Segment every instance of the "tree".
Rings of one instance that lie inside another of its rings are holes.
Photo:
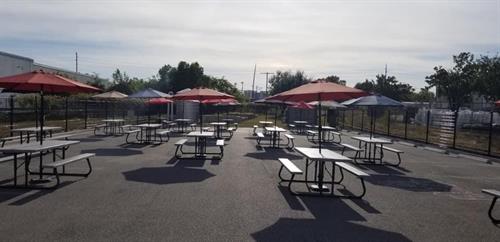
[[[96,87],[104,91],[109,83],[108,79],[104,79],[99,77],[98,73],[95,73],[95,72],[91,74],[90,75],[92,79],[88,84],[92,86]]]
[[[365,82],[355,84],[355,88],[363,90],[370,93],[374,93],[386,96],[396,100],[403,101],[410,101],[412,97],[414,89],[411,85],[404,83],[399,82],[394,76],[388,76],[380,74],[381,75],[376,75],[376,81],[370,80],[365,80]]]
[[[430,91],[428,87],[424,88],[421,88],[419,92],[417,93],[413,93],[412,97],[412,101],[417,102],[430,102],[434,100],[435,96],[435,94],[434,93]]]
[[[452,69],[446,70],[442,66],[434,67],[435,73],[425,78],[430,88],[431,87],[436,87],[436,91],[438,96],[442,95],[446,96],[451,110],[456,111],[466,103],[470,101],[473,93],[475,89],[477,76],[477,66],[474,62],[474,56],[470,53],[463,52],[457,56],[453,56],[453,60],[455,65]]]
[[[374,82],[367,79],[364,82],[358,83],[355,85],[355,88],[363,90],[368,93],[372,93],[375,92],[375,84]]]
[[[304,73],[303,71],[298,71],[294,74],[290,71],[276,71],[276,74],[269,80],[270,88],[270,94],[272,95],[289,90],[307,83],[311,81]]]
[[[115,69],[117,70],[112,74],[113,82],[113,83],[108,90],[112,90],[121,92],[128,95],[138,91],[144,88],[145,84],[144,80],[134,77],[135,78],[131,78],[124,72],[122,73],[119,69]]]
[[[479,94],[483,95],[487,100],[491,101],[500,100],[500,56],[497,55],[493,57],[481,56],[476,62],[478,74],[475,88]]]
[[[321,80],[329,82],[331,82],[335,83],[340,84],[340,78],[338,76],[334,75],[330,75],[330,76],[325,77],[327,78],[319,79]]]

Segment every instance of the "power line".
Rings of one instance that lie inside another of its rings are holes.
[[[269,74],[273,75],[273,73],[269,72],[264,72],[259,74],[265,74],[266,76],[266,87],[265,92],[266,90],[266,96],[268,96],[268,78]]]

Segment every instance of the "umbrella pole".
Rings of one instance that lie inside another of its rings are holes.
[[[321,154],[322,142],[322,133],[321,116],[321,93],[318,93],[318,113],[319,111],[318,120],[318,128],[319,146],[319,151]],[[320,189],[322,189],[321,187]]]
[[[203,118],[202,107],[201,100],[200,100],[199,104],[199,108],[200,124],[200,133],[204,132],[203,131]]]
[[[148,111],[147,109],[148,115],[148,124],[150,124],[150,115],[151,111],[150,113],[151,109],[150,100],[149,98],[148,107]]]
[[[43,143],[43,136],[44,118],[45,114],[44,109],[44,100],[43,85],[41,86],[40,97],[40,133],[40,145],[44,144]],[[41,179],[41,175],[40,173],[40,177]]]

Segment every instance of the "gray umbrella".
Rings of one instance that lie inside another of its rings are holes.
[[[370,96],[366,96],[349,100],[346,101],[341,103],[342,104],[351,107],[357,106],[358,107],[368,107],[371,112],[372,116],[370,122],[370,139],[373,135],[374,123],[374,118],[376,110],[375,108],[378,107],[403,107],[404,105],[400,102],[385,96],[379,95],[372,95]]]
[[[127,97],[132,98],[150,99],[155,98],[170,98],[173,96],[151,88],[148,88],[146,89],[130,95]],[[150,105],[148,105],[148,123],[150,123]]]

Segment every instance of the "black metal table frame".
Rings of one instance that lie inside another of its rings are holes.
[[[160,140],[156,139],[158,138],[157,131],[158,127],[149,127],[137,126],[140,130],[139,135],[136,137],[138,142],[141,143],[146,144],[157,143],[161,143],[161,138]],[[154,140],[151,138],[154,137]]]
[[[124,121],[114,122],[108,122],[110,121],[105,122],[106,126],[105,129],[105,133],[106,135],[110,135],[123,134],[121,133],[120,132],[120,128],[118,128],[122,125],[124,125],[125,121],[123,120]]]
[[[31,134],[34,133],[37,141],[40,139],[40,136],[45,137],[46,137],[48,132],[50,138],[51,137],[53,136],[53,130],[47,130],[49,131],[44,130],[43,135],[38,134],[41,132],[33,131],[13,131],[19,133],[20,141],[21,145],[23,142],[23,133],[26,133],[26,143],[29,143],[31,138]]]
[[[193,152],[185,152],[182,148],[181,146],[180,151],[182,155],[187,154],[194,155],[192,156],[187,157],[181,156],[175,156],[179,159],[204,159],[221,158],[222,156],[222,149],[220,153],[214,152],[208,152],[206,151],[207,143],[207,139],[210,137],[204,136],[193,136],[195,139],[195,143],[194,148],[195,146],[195,151]],[[218,155],[218,157],[210,157],[206,155]]]
[[[39,175],[39,180],[42,180],[43,176],[52,176],[57,175],[53,172],[44,172],[42,167],[43,163],[43,157],[44,155],[52,153],[52,160],[54,163],[57,159],[57,157],[64,160],[66,152],[70,145],[48,149],[44,151],[39,152],[39,172],[31,171],[29,167],[31,163],[32,156],[33,156],[32,152],[6,153],[13,155],[13,170],[14,176],[13,181],[14,185],[1,185],[0,188],[19,189],[48,189],[52,187],[48,187],[37,185],[30,185],[30,182],[28,180],[30,175]],[[17,178],[17,170],[24,164],[24,185],[18,185]],[[65,166],[63,166],[63,172],[57,174],[60,176],[83,176],[79,173],[67,173],[65,170]],[[18,154],[24,154],[24,162],[18,166]],[[61,150],[62,154],[57,156],[57,150]]]
[[[284,166],[281,166],[279,173],[279,177],[282,182],[288,182],[288,188],[291,194],[299,196],[329,197],[346,198],[359,198],[363,197],[366,192],[365,184],[363,179],[360,179],[363,191],[360,195],[339,195],[334,193],[335,189],[335,184],[341,185],[345,187],[342,183],[344,177],[343,170],[339,168],[340,176],[341,176],[339,180],[335,182],[335,161],[312,160],[306,157],[306,166],[305,175],[303,180],[297,180],[293,179],[294,175],[289,179],[283,178],[282,173]],[[308,190],[308,192],[296,192],[292,191],[291,186],[293,182],[301,183],[305,183]],[[312,181],[308,179],[308,167],[314,162],[314,177]],[[330,162],[332,165],[332,171],[330,172],[325,166],[325,162]],[[315,183],[318,187],[318,191],[315,191],[311,188],[310,183]],[[331,179],[327,180],[324,180],[324,173],[325,171],[329,174]],[[324,184],[330,184],[331,187],[325,189]],[[330,190],[330,193],[325,193],[324,190]]]

